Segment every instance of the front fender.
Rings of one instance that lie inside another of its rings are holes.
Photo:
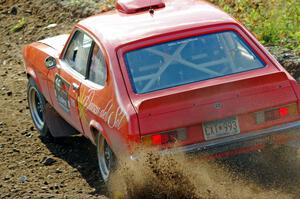
[[[48,80],[48,76],[49,70],[45,65],[45,61],[48,57],[56,54],[56,51],[52,48],[46,45],[41,43],[36,42],[26,46],[23,50],[23,55],[25,64],[25,68],[27,75],[27,77],[31,77],[34,80],[38,87],[40,91],[48,102],[51,102],[50,95],[49,97]]]
[[[32,78],[34,80],[40,90],[41,88],[40,83],[37,77],[36,73],[30,60],[31,60],[30,46],[25,46],[23,49],[23,54],[25,70],[27,75],[28,80],[30,78]]]
[[[28,79],[31,78],[34,80],[40,90],[40,88],[39,81],[35,72],[33,68],[29,67],[27,67],[26,70],[27,77]]]

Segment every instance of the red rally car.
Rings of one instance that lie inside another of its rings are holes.
[[[70,35],[62,35],[36,42],[25,47],[23,52],[28,79],[28,98],[32,119],[41,136],[50,134],[55,137],[68,136],[78,132],[92,141],[97,147],[100,172],[104,180],[107,181],[115,157],[126,156],[133,158],[138,146],[151,146],[160,148],[162,152],[206,152],[215,157],[224,157],[241,153],[251,152],[262,148],[267,144],[290,144],[300,138],[297,128],[300,124],[300,86],[255,38],[249,31],[233,18],[207,2],[188,0],[154,0],[150,1],[130,0],[119,0],[116,4],[116,10],[87,18],[77,24]]]

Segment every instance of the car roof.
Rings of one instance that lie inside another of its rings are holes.
[[[116,48],[127,43],[157,35],[198,27],[221,23],[236,23],[236,21],[230,16],[208,2],[197,0],[164,0],[166,7],[155,10],[155,13],[152,15],[147,11],[140,12],[132,14],[126,14],[116,10],[96,15],[83,20],[78,23],[78,26],[82,27],[90,32],[100,39],[102,44],[107,47],[111,47]]]

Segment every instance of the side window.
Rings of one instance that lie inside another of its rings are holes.
[[[93,41],[90,37],[83,33],[79,31],[76,31],[71,41],[64,58],[67,63],[75,70],[84,76],[86,75],[86,71],[87,67],[89,54],[93,43]]]
[[[104,86],[107,78],[107,69],[104,57],[102,52],[101,51],[101,50],[95,43],[91,59],[90,71],[89,76],[89,80],[97,84]]]

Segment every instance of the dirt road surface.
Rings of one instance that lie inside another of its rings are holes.
[[[23,45],[51,36],[69,32],[73,26],[80,17],[85,17],[94,12],[94,9],[74,10],[62,5],[53,0],[0,0],[0,198],[104,198],[108,193],[107,189],[99,180],[95,148],[89,141],[81,137],[65,138],[55,144],[46,139],[40,139],[31,121],[27,104],[26,91],[27,80],[22,60],[21,51]],[[199,162],[191,161],[184,159],[159,160],[152,157],[147,157],[139,172],[132,172],[136,166],[127,165],[119,169],[113,182],[114,190],[123,190],[125,186],[129,198],[296,198],[300,198],[299,181],[298,167],[292,162],[284,160],[280,162],[278,158],[272,154],[271,156],[257,155],[260,157],[238,157],[231,160],[214,163],[204,163],[200,166]],[[279,52],[279,57],[288,67],[293,74],[297,74],[298,65],[286,60],[295,56],[288,51]],[[296,62],[300,60],[296,57]]]

